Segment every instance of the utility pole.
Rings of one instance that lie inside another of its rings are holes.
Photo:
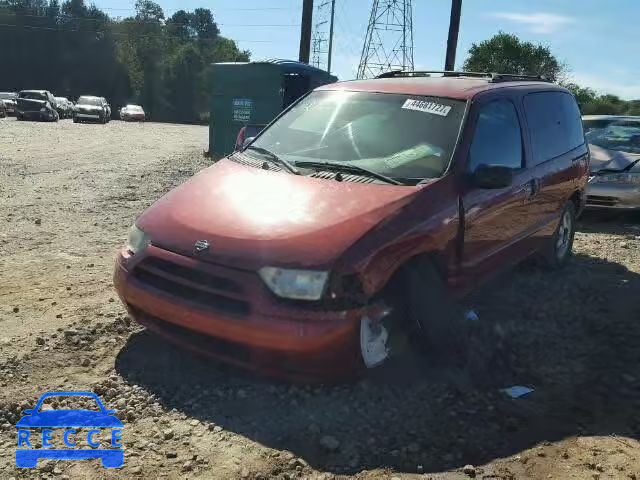
[[[444,70],[447,71],[451,71],[455,69],[455,61],[458,38],[459,28],[461,13],[461,8],[462,0],[452,0],[451,8],[450,21]]]
[[[299,53],[299,61],[305,63],[309,64],[312,28],[313,0],[303,0],[302,16]]]
[[[330,27],[329,38],[328,57],[328,61],[327,70],[330,74],[331,72],[332,55],[333,41],[334,29],[335,7],[335,0],[331,0],[331,12]]]

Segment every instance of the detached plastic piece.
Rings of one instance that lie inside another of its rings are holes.
[[[528,394],[534,391],[534,389],[524,386],[515,385],[517,386],[513,386],[500,390],[505,393],[512,398],[519,398]]]
[[[372,368],[381,364],[389,357],[389,350],[387,346],[387,341],[389,336],[387,331],[380,319],[371,319],[368,315],[361,318],[360,338],[361,352],[364,363],[367,368]]]
[[[480,319],[477,313],[473,310],[468,310],[465,315],[465,319],[469,321],[479,321]]]

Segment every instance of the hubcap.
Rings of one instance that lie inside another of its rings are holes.
[[[566,254],[568,250],[570,242],[571,232],[572,227],[571,222],[571,216],[569,211],[565,211],[562,217],[560,224],[558,228],[556,246],[556,250],[558,258],[563,258]]]

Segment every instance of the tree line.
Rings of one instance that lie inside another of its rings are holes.
[[[83,0],[0,0],[0,91],[18,91],[22,89],[46,89],[57,95],[74,99],[81,95],[105,96],[115,108],[130,103],[141,104],[152,119],[161,121],[192,122],[202,121],[208,116],[210,87],[207,66],[214,62],[249,61],[250,51],[240,49],[233,40],[222,36],[210,10],[201,7],[191,11],[179,10],[167,19],[161,7],[151,0],[136,0],[135,15],[127,18],[112,18],[94,5],[87,5]]]
[[[520,41],[516,35],[501,32],[491,38],[470,47],[468,58],[464,61],[463,69],[468,71],[510,73],[525,75],[541,75],[552,81],[559,83],[574,93],[584,115],[599,114],[622,115],[640,115],[640,100],[624,100],[615,95],[609,94],[600,94],[589,88],[581,86],[569,80],[568,66],[557,59],[548,47]]]

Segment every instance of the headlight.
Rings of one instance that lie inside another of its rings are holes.
[[[40,112],[44,113],[47,112],[47,108],[46,107],[42,107],[40,110]]]
[[[607,174],[595,176],[590,183],[606,183],[627,184],[640,185],[640,173],[625,173]]]
[[[149,235],[148,235],[134,224],[129,231],[129,235],[127,244],[127,248],[134,254],[142,250],[148,246],[151,242]]]
[[[328,278],[328,272],[323,271],[284,269],[273,267],[264,267],[259,270],[259,275],[271,290],[277,295],[285,298],[305,300],[317,300],[321,298]]]

